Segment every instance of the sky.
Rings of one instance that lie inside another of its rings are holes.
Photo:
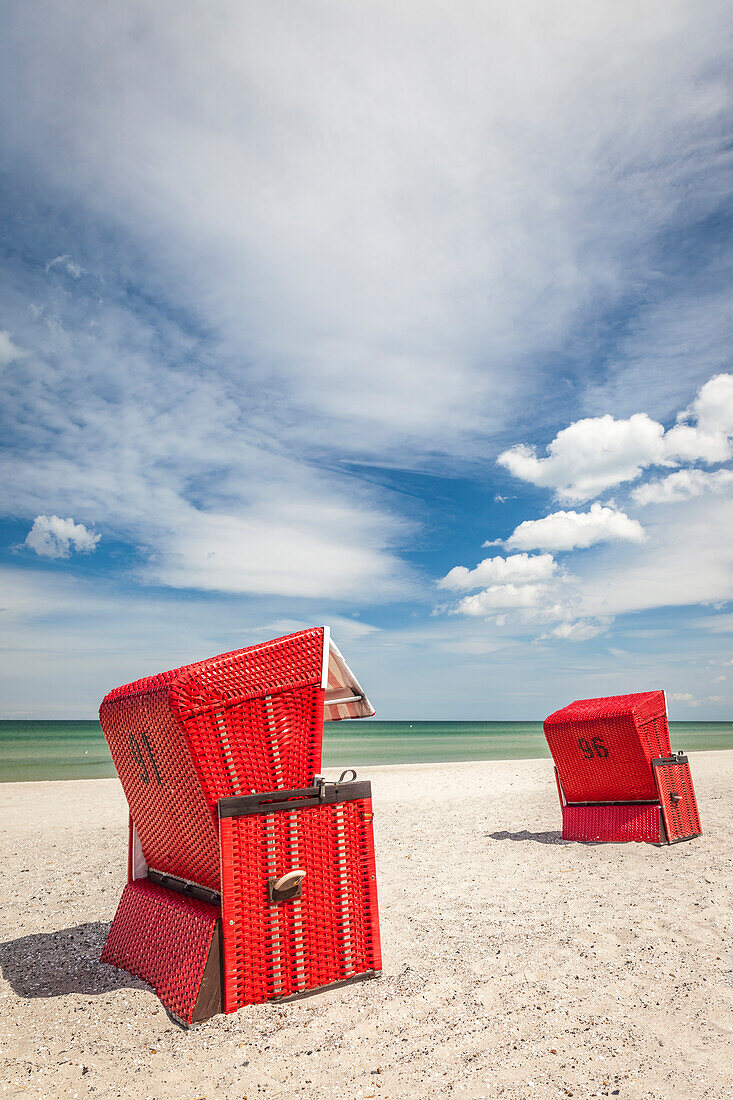
[[[575,699],[664,688],[672,720],[733,720],[733,472],[731,8],[714,0],[475,3],[404,0],[238,3],[231,0],[8,2],[0,10],[0,510],[0,718],[92,718],[105,692],[132,679],[315,624],[327,623],[383,719],[539,719]]]

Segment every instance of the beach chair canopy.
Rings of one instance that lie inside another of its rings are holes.
[[[671,754],[665,694],[662,690],[620,696],[578,700],[548,716],[543,727],[554,762],[563,812],[563,836],[567,839],[630,839],[668,841],[699,835],[700,827],[687,757]]]

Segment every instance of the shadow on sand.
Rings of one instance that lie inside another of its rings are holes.
[[[528,841],[544,844],[565,845],[573,842],[563,840],[560,831],[542,832],[535,833],[524,830],[517,832],[510,832],[506,830],[501,830],[487,835],[492,839],[497,840]]]
[[[121,988],[150,988],[141,981],[125,972],[100,962],[99,958],[109,927],[109,923],[93,922],[52,932],[33,934],[0,944],[0,972],[18,996],[28,998],[61,996],[73,993],[92,995],[108,993]]]

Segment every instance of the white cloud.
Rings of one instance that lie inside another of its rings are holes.
[[[658,235],[678,226],[680,193],[692,219],[716,209],[724,174],[717,139],[727,103],[711,73],[723,55],[714,12],[704,20],[681,5],[646,11],[604,0],[548,25],[543,4],[521,0],[497,23],[490,8],[459,2],[457,12],[415,3],[385,6],[325,4],[292,35],[292,14],[274,5],[219,4],[216,20],[202,21],[185,6],[129,0],[108,19],[90,22],[81,0],[38,8],[17,10],[10,35],[0,36],[0,110],[13,115],[9,170],[83,211],[91,228],[82,250],[65,243],[51,263],[71,274],[85,266],[106,278],[85,298],[88,281],[41,277],[31,294],[35,328],[25,301],[15,306],[24,344],[39,352],[7,399],[17,452],[3,479],[4,502],[17,514],[85,512],[148,555],[143,576],[169,584],[292,595],[296,587],[333,597],[406,591],[398,550],[406,541],[399,496],[364,488],[342,460],[362,458],[417,467],[475,457],[489,434],[532,395],[552,392],[536,374],[597,313],[625,302],[656,266]]]
[[[627,612],[707,603],[716,604],[733,598],[733,541],[720,535],[733,528],[733,502],[727,497],[701,497],[656,508],[645,521],[646,541],[638,545],[617,544],[611,547],[600,547],[593,555],[574,561],[572,588],[580,602],[582,617],[617,615]],[[716,622],[725,616],[711,616],[710,622]]]
[[[584,641],[603,633],[608,627],[610,620],[591,621],[585,620],[578,620],[574,622],[562,622],[550,632],[550,636],[565,640],[576,641]]]
[[[42,19],[21,11],[7,37],[0,100],[13,115],[14,152],[51,187],[77,197],[89,214],[132,236],[154,287],[213,332],[224,363],[262,397],[275,395],[293,414],[291,431],[353,455],[377,450],[423,460],[435,447],[476,453],[476,432],[504,423],[507,404],[518,408],[534,385],[527,363],[544,361],[604,303],[613,307],[639,286],[658,236],[676,216],[682,191],[691,219],[716,208],[726,171],[716,141],[728,105],[719,76],[725,55],[716,11],[698,19],[680,3],[644,11],[602,0],[548,24],[540,0],[520,0],[496,20],[491,8],[460,0],[455,10],[408,1],[373,13],[369,4],[324,4],[292,35],[292,13],[275,5],[218,4],[216,20],[202,21],[185,7],[130,0],[110,19],[89,25],[84,4],[70,0],[62,16],[54,3],[41,3]],[[122,126],[126,140],[110,143],[109,133]],[[624,53],[623,75],[613,59]]]
[[[733,612],[727,612],[729,613],[710,615],[694,621],[693,626],[698,629],[712,633],[719,634],[724,634],[733,633]],[[733,659],[727,663],[733,664]]]
[[[56,257],[47,263],[45,269],[47,272],[56,267],[63,268],[72,278],[77,279],[83,275],[87,274],[86,270],[73,260],[67,253]]]
[[[144,571],[149,578],[173,587],[244,593],[275,594],[304,599],[357,599],[369,602],[384,601],[411,593],[408,573],[386,549],[383,532],[395,527],[386,516],[381,534],[375,516],[347,502],[312,497],[305,501],[284,497],[266,504],[256,504],[243,516],[192,511],[189,524],[159,536],[160,560],[153,559]]]
[[[632,491],[632,496],[635,502],[640,505],[680,501],[696,497],[708,492],[721,493],[728,491],[733,485],[733,471],[726,469],[714,471],[704,471],[697,468],[691,468],[678,471],[662,479],[639,486]]]
[[[32,527],[25,539],[25,544],[40,556],[52,558],[68,558],[73,550],[82,553],[88,553],[94,550],[102,536],[91,531],[83,524],[77,523],[71,518],[63,519],[55,515],[38,515],[35,519]]]
[[[681,607],[707,603],[718,607],[733,599],[733,543],[719,535],[733,525],[729,498],[714,500],[707,496],[655,509],[645,527],[646,538],[641,543],[621,542],[600,544],[593,554],[574,558],[572,574],[558,572],[542,583],[523,586],[530,590],[521,596],[522,586],[496,586],[459,601],[457,612],[474,616],[487,615],[495,608],[503,607],[513,611],[510,625],[514,627],[554,622],[561,627],[559,637],[577,621],[607,627],[617,615],[667,607]],[[706,631],[729,631],[731,615],[715,615],[698,622]]]
[[[664,461],[663,426],[642,413],[620,421],[609,415],[577,421],[561,431],[547,447],[548,457],[538,458],[534,447],[519,444],[500,454],[497,461],[515,476],[536,485],[555,489],[559,496],[574,500],[590,499],[610,487],[638,477],[646,465]]]
[[[571,500],[586,500],[598,495],[607,488],[638,478],[646,467],[654,465],[676,465],[681,461],[703,461],[709,463],[725,461],[732,456],[730,436],[733,432],[733,376],[724,374],[709,380],[700,390],[693,404],[678,417],[678,424],[665,433],[663,425],[643,413],[637,413],[625,420],[618,420],[609,415],[579,420],[560,431],[547,447],[547,457],[538,457],[535,447],[519,444],[500,454],[497,461],[518,478],[536,485],[554,489],[559,497]]]
[[[716,705],[727,702],[726,696],[718,695],[710,695],[699,698],[690,693],[672,693],[670,699],[675,702],[682,703],[688,706],[698,708],[705,705]]]
[[[441,588],[456,590],[467,590],[491,585],[522,584],[546,580],[552,577],[558,568],[551,554],[528,555],[524,553],[505,557],[498,556],[482,560],[475,569],[470,570],[463,566],[456,566],[438,582]]]
[[[12,341],[10,334],[7,330],[0,330],[0,367],[7,366],[15,360],[23,357],[28,354],[25,350]]]
[[[701,460],[708,463],[725,462],[733,456],[730,437],[733,433],[733,374],[720,374],[707,382],[701,389],[691,406],[678,415],[678,424],[667,432],[665,438],[666,449],[670,458],[688,461]]]
[[[561,551],[590,547],[602,542],[624,540],[638,543],[644,540],[644,530],[639,522],[630,518],[624,513],[613,508],[594,503],[589,512],[559,511],[541,519],[522,522],[505,542],[506,546],[513,549],[537,549]]]
[[[455,612],[473,617],[489,615],[493,610],[504,609],[531,608],[537,606],[546,591],[544,586],[532,584],[520,585],[512,584],[492,585],[481,592],[462,598]]]

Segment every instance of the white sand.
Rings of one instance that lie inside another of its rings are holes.
[[[127,822],[124,799],[117,780],[3,785],[0,789],[3,829],[1,1036],[6,1096],[140,1097],[213,1100],[307,1097],[383,1098],[482,1097],[593,1097],[729,1100],[733,1097],[733,973],[731,969],[733,788],[733,753],[693,753],[692,766],[705,832],[704,838],[664,849],[643,845],[581,845],[559,841],[560,814],[549,760],[361,769],[360,777],[373,779],[385,977],[287,1005],[254,1006],[186,1032],[173,1025],[148,986],[96,961],[125,879]]]

